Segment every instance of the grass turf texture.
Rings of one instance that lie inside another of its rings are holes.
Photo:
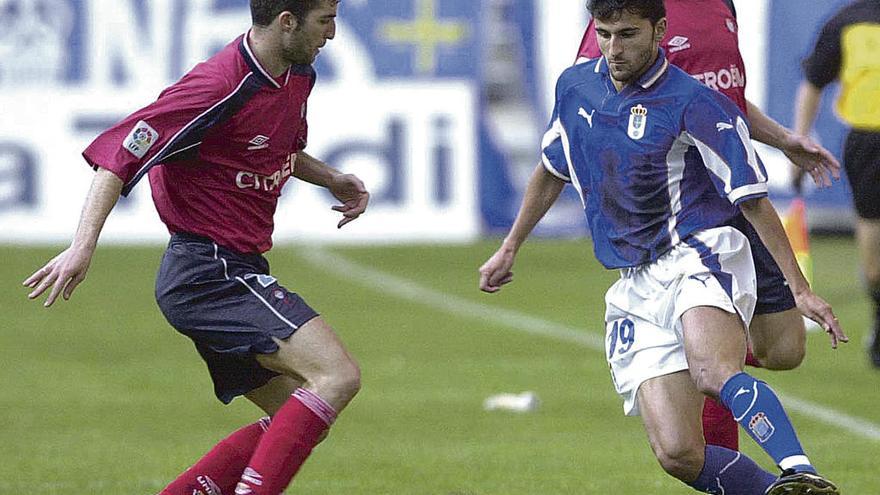
[[[601,352],[566,342],[520,333],[500,323],[489,323],[383,294],[306,262],[297,246],[276,248],[270,256],[273,272],[286,286],[301,293],[336,328],[363,368],[363,389],[286,493],[323,494],[596,494],[695,493],[663,473],[652,456],[638,419],[624,418]],[[28,300],[20,282],[57,251],[45,248],[0,248],[4,266],[0,302],[5,318],[0,338],[0,441],[4,447],[0,467],[0,493],[57,494],[153,494],[225,435],[259,416],[255,408],[241,399],[226,408],[214,399],[204,366],[188,340],[169,328],[153,300],[153,284],[162,249],[101,246],[87,279],[69,302],[61,301],[49,311]],[[337,255],[451,295],[493,307],[511,309],[597,335],[601,333],[604,291],[617,275],[598,266],[584,241],[532,241],[519,253],[515,282],[493,296],[477,291],[477,267],[496,249],[496,240],[463,246],[332,248]],[[781,392],[880,424],[880,373],[868,367],[862,343],[868,325],[869,305],[860,288],[854,245],[849,239],[814,239],[813,250],[817,290],[833,304],[853,342],[832,353],[823,334],[809,334],[807,361],[797,371],[781,373],[755,372]],[[794,412],[793,419],[808,453],[821,471],[835,480],[846,494],[879,494],[876,460],[880,443]],[[535,390],[544,402],[536,414],[483,412],[481,401],[493,392]],[[770,470],[772,462],[742,433],[744,450]]]

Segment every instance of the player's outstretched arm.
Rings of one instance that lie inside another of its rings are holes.
[[[796,175],[798,185],[804,173],[809,173],[812,177],[815,184],[820,187],[830,186],[832,178],[840,180],[840,163],[829,151],[812,140],[808,135],[811,124],[806,129],[796,128],[794,132],[786,128],[762,112],[759,108],[749,101],[748,106],[748,117],[754,139],[782,151],[797,168]]]
[[[480,289],[489,293],[494,293],[500,290],[503,285],[512,281],[513,274],[511,270],[518,250],[538,222],[546,213],[558,197],[566,183],[547,172],[543,165],[539,163],[530,179],[519,212],[512,228],[497,251],[479,268],[480,278]]]
[[[797,90],[795,104],[794,127],[795,132],[804,135],[809,135],[812,129],[819,110],[821,99],[822,90],[808,81],[803,81]],[[793,187],[796,191],[800,191],[804,172],[802,169],[796,168],[794,172],[793,183]]]
[[[304,152],[297,153],[293,175],[300,179],[319,186],[327,188],[342,204],[331,207],[335,211],[341,212],[343,216],[336,227],[340,228],[359,217],[366,210],[370,196],[363,183],[359,178],[352,174],[344,174],[311,156]]]
[[[44,303],[44,307],[50,307],[60,294],[65,300],[69,299],[76,287],[84,280],[101,231],[107,217],[119,198],[123,185],[122,180],[112,172],[100,167],[96,173],[82,211],[78,228],[71,246],[51,260],[24,281],[23,285],[33,289],[28,295],[28,299],[35,299],[51,287],[51,290]]]
[[[812,291],[807,280],[801,272],[775,209],[767,197],[745,200],[738,205],[747,219],[753,226],[779,266],[783,273],[795,298],[798,308],[804,315],[820,324],[830,336],[832,348],[837,348],[839,342],[848,342],[848,338],[843,331],[829,304]]]

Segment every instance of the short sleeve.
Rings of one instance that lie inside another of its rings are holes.
[[[558,116],[558,99],[551,118],[551,122],[542,140],[542,163],[544,167],[549,173],[566,182],[571,182],[567,161],[563,145],[563,135],[564,131]]]
[[[822,88],[834,81],[838,76],[842,62],[841,45],[842,22],[839,16],[835,17],[825,24],[820,32],[812,51],[802,64],[805,79],[814,86]]]
[[[719,194],[735,204],[751,198],[768,196],[767,174],[752,144],[746,119],[732,101],[717,92],[701,87],[699,92],[686,107],[683,118],[685,132],[684,139],[690,140],[697,148]]]
[[[156,101],[132,114],[98,136],[83,152],[83,157],[94,168],[100,167],[110,170],[124,181],[123,195],[127,195],[135,184],[152,165],[172,161],[188,156],[200,143],[205,132],[211,127],[228,117],[228,113],[233,110],[235,94],[241,91],[245,81],[236,88],[210,77],[191,73],[161,93]]]

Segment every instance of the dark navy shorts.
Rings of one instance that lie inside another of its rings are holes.
[[[757,302],[754,315],[782,312],[797,307],[792,293],[779,267],[751,224],[740,214],[729,224],[742,232],[749,240],[756,272],[757,286]]]
[[[853,192],[853,198],[856,211],[859,217],[866,219],[880,219],[880,132],[853,130],[848,134],[844,148],[843,159],[847,177]]]
[[[156,281],[156,299],[163,314],[174,328],[191,339],[207,364],[218,399],[227,404],[236,396],[245,394],[263,385],[278,374],[260,366],[254,357],[258,354],[271,354],[279,349],[273,338],[287,339],[301,326],[318,315],[302,298],[283,287],[270,275],[268,261],[260,254],[244,255],[217,245],[210,239],[190,234],[173,234],[163,258]]]

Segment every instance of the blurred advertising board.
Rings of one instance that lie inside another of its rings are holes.
[[[336,40],[329,43],[315,64],[319,79],[309,104],[310,141],[307,151],[336,167],[360,175],[373,195],[369,214],[337,232],[338,214],[329,210],[334,201],[323,189],[290,180],[277,212],[275,240],[396,242],[414,240],[464,241],[476,237],[479,227],[476,186],[478,89],[480,29],[480,2],[437,0],[347,0],[341,3]],[[164,87],[178,79],[188,68],[209,56],[250,27],[248,0],[0,0],[0,242],[63,242],[72,236],[92,174],[79,154],[96,135],[122,117],[152,101]],[[164,239],[168,236],[153,208],[146,180],[110,214],[102,239],[133,242]]]
[[[328,194],[310,185],[289,181],[276,217],[276,240],[367,242],[466,242],[484,234],[504,234],[513,222],[528,179],[540,156],[540,141],[550,114],[555,78],[573,61],[587,18],[583,0],[345,0],[340,3],[337,39],[328,44],[316,63],[318,82],[310,102],[310,154],[362,177],[373,195],[369,213],[339,232]],[[91,175],[79,153],[98,133],[128,113],[152,101],[163,88],[249,27],[248,0],[0,0],[0,242],[60,242],[72,235]],[[783,124],[791,125],[795,90],[800,80],[800,62],[811,48],[820,26],[845,0],[737,0],[741,50],[746,60],[749,98]],[[154,211],[145,181],[110,216],[103,239],[121,241],[163,240],[167,236]],[[838,227],[851,224],[850,191],[845,179],[827,190],[806,189],[807,210],[811,225]],[[579,236],[587,234],[577,196],[568,190],[538,227],[538,235]],[[786,157],[767,148],[759,148],[769,172],[772,198],[782,208],[792,198]],[[839,157],[845,130],[830,110],[834,91],[827,91],[815,130],[819,140]]]

